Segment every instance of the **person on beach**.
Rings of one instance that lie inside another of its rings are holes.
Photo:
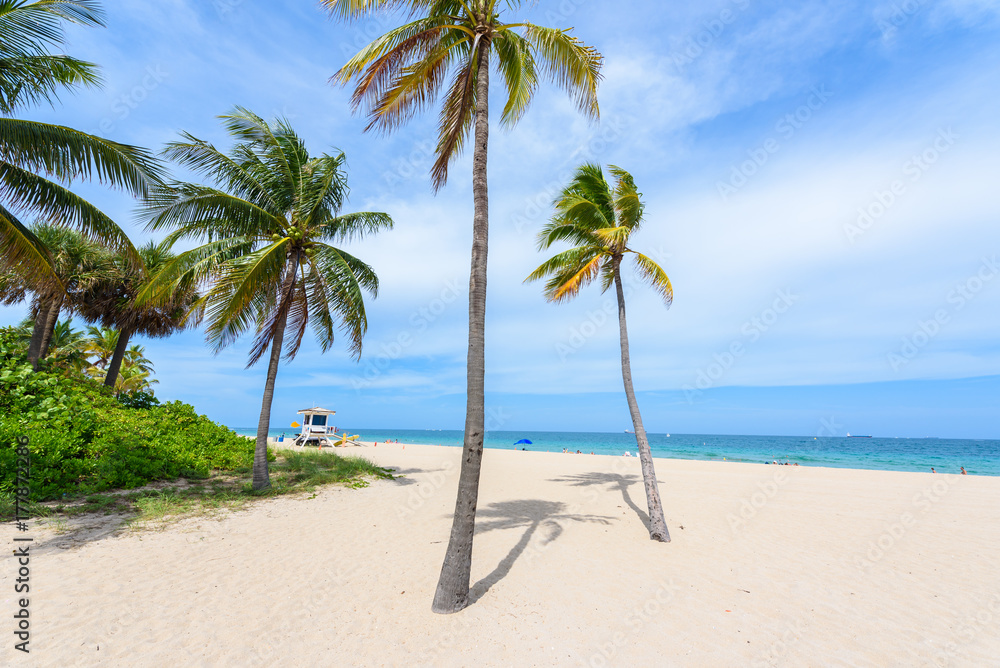
[[[967,473],[964,467],[965,466],[961,467],[960,467],[962,476],[963,475],[967,475]]]
[[[931,472],[936,474],[936,471],[934,467],[931,467]]]

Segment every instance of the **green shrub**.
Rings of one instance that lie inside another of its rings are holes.
[[[121,393],[117,398],[120,404],[127,408],[132,408],[147,409],[160,404],[159,401],[152,392],[140,391]]]
[[[16,480],[16,436],[27,435],[30,440],[31,463],[30,486],[32,500],[44,501],[70,494],[97,492],[112,488],[134,488],[152,481],[188,477],[206,477],[211,469],[232,470],[252,465],[253,442],[197,414],[192,406],[178,402],[161,404],[154,398],[134,397],[122,401],[114,398],[95,381],[82,377],[68,378],[44,372],[34,372],[15,344],[15,337],[9,329],[0,329],[0,497],[12,493]]]

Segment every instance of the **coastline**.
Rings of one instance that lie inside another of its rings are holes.
[[[643,523],[645,500],[637,458],[486,449],[473,566],[473,604],[461,613],[443,617],[430,613],[430,602],[448,536],[462,451],[451,446],[380,444],[335,449],[339,455],[361,455],[404,475],[363,489],[327,487],[312,496],[266,499],[238,513],[186,519],[160,532],[128,534],[72,544],[49,528],[38,529],[32,607],[37,653],[26,663],[16,656],[10,665],[98,665],[103,663],[257,665],[275,661],[391,665],[671,665],[684,666],[809,665],[821,656],[831,663],[890,665],[944,661],[949,665],[987,666],[1000,652],[1000,580],[996,556],[1000,538],[1000,480],[989,477],[667,459],[656,458],[656,468],[672,543],[651,543]],[[0,587],[9,587],[9,573],[1,574]]]

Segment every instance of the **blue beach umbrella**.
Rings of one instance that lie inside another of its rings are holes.
[[[532,444],[532,441],[531,441],[527,439],[522,439],[518,441],[513,445],[528,444]]]

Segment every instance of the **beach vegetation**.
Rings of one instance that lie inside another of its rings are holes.
[[[367,325],[363,293],[377,297],[378,279],[372,267],[345,250],[343,245],[394,226],[388,214],[376,212],[342,213],[349,195],[345,155],[341,152],[313,157],[285,119],[268,122],[247,109],[238,108],[220,118],[236,144],[228,154],[187,133],[164,149],[165,157],[212,181],[213,185],[174,181],[152,189],[141,210],[149,230],[170,230],[164,242],[193,241],[202,244],[171,259],[139,295],[139,303],[160,304],[186,284],[205,288],[196,306],[205,309],[208,341],[217,353],[251,329],[255,333],[247,367],[269,358],[255,445],[252,484],[254,490],[266,489],[270,484],[266,446],[275,381],[282,353],[288,362],[297,354],[309,326],[324,353],[333,345],[336,328],[344,334],[352,356],[359,358]]]
[[[650,448],[633,388],[621,265],[628,258],[639,278],[654,290],[668,308],[673,301],[673,289],[667,274],[654,259],[632,248],[632,237],[642,226],[645,207],[631,174],[613,165],[609,169],[615,185],[608,184],[600,165],[586,164],[578,168],[569,184],[558,194],[554,202],[555,214],[538,234],[538,250],[546,250],[555,244],[568,243],[574,246],[549,258],[527,277],[526,282],[545,279],[544,296],[549,301],[559,303],[576,297],[583,287],[598,279],[603,293],[614,287],[617,297],[622,375],[626,397],[634,429],[647,498],[650,539],[665,542],[670,540],[661,502]]]
[[[86,515],[119,515],[125,527],[136,530],[161,528],[170,522],[189,517],[216,515],[224,511],[238,511],[266,497],[312,493],[312,499],[319,488],[337,484],[352,488],[365,488],[375,479],[395,479],[391,469],[380,467],[363,457],[341,455],[331,452],[278,450],[271,455],[271,486],[262,491],[255,491],[245,478],[252,468],[251,462],[228,470],[215,470],[204,476],[191,474],[169,482],[158,483],[129,491],[115,490],[86,494],[71,494],[54,501],[30,503],[27,514],[57,529],[69,530],[69,520]],[[14,513],[13,495],[0,493],[0,518],[10,518]]]
[[[500,117],[501,127],[512,128],[525,114],[543,77],[569,93],[582,113],[595,120],[599,115],[597,91],[603,57],[564,29],[544,27],[525,21],[505,21],[504,10],[517,11],[524,3],[514,0],[320,0],[334,16],[347,21],[361,20],[381,11],[409,10],[411,20],[390,30],[367,45],[333,75],[343,85],[356,81],[351,102],[356,110],[363,107],[369,116],[367,130],[390,132],[433,104],[439,94],[443,94],[431,181],[435,192],[446,184],[449,166],[462,152],[471,135],[473,146],[473,236],[469,297],[469,338],[467,370],[467,405],[462,463],[452,529],[432,608],[437,613],[454,613],[468,604],[475,519],[485,428],[485,319],[488,235],[488,196],[487,167],[489,124],[488,96],[492,63],[500,74],[508,95]]]
[[[26,434],[30,440],[31,462],[30,498],[35,501],[51,500],[73,495],[95,493],[111,489],[140,487],[152,481],[173,479],[182,476],[207,476],[212,470],[234,470],[251,465],[254,447],[247,439],[195,412],[194,407],[177,401],[134,408],[116,398],[98,382],[81,374],[68,376],[43,366],[34,372],[15,331],[0,328],[0,494],[12,494],[16,475],[15,438]]]

